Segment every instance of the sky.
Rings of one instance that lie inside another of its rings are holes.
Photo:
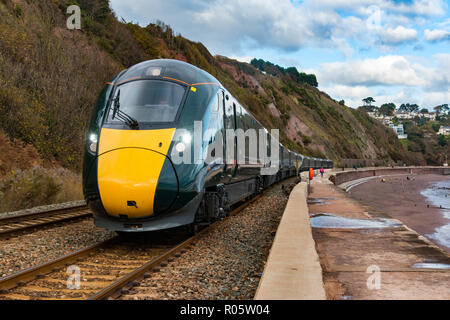
[[[193,41],[202,42],[214,55],[219,54],[247,62],[254,58],[264,59],[285,67],[295,66],[299,71],[316,74],[320,88],[336,100],[345,100],[346,106],[357,107],[362,105],[362,99],[371,96],[376,100],[376,105],[392,102],[398,106],[403,103],[415,103],[424,108],[429,108],[450,102],[450,0],[227,0],[110,0],[112,7],[118,17],[145,26],[160,20],[171,26],[175,32]]]

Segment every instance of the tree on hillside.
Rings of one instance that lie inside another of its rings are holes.
[[[287,75],[293,80],[298,83],[306,83],[314,87],[318,87],[318,82],[316,76],[313,74],[307,74],[303,72],[299,72],[296,67],[292,67],[284,68],[278,65],[276,65],[270,62],[259,59],[253,58],[250,63],[252,65],[258,69],[274,76]]]
[[[449,105],[447,104],[443,104],[442,107],[442,112],[447,113],[450,111]]]
[[[442,147],[446,146],[448,143],[448,142],[445,136],[443,135],[439,135],[438,138],[438,144]]]
[[[439,130],[441,125],[438,123],[432,123],[431,126],[433,130],[437,133]]]
[[[397,126],[398,124],[399,126],[400,121],[399,123],[399,118],[395,116],[392,118],[392,123]]]
[[[420,108],[417,104],[413,104],[405,103],[407,104],[403,104],[399,107],[399,111],[410,112],[418,112]]]
[[[442,112],[442,106],[440,105],[438,106],[437,106],[433,108],[436,113],[439,114]]]
[[[426,108],[424,108],[420,110],[421,115],[422,114],[426,114],[429,113],[429,110]]]
[[[419,111],[420,107],[416,104],[411,104],[410,107],[411,112],[413,112],[417,113]]]
[[[379,111],[382,115],[387,116],[392,116],[394,112],[396,109],[396,105],[393,103],[388,103],[381,105]]]
[[[449,107],[448,104],[442,104],[444,105],[440,105],[433,108],[437,114],[446,113],[449,111]]]
[[[377,102],[372,98],[374,97],[368,97],[364,99],[361,100],[364,102],[365,106],[370,106],[368,107],[372,106],[372,103]]]

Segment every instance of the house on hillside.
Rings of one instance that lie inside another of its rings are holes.
[[[393,116],[386,116],[375,111],[376,112],[369,112],[367,113],[371,118],[376,119],[382,122],[386,125],[388,125],[392,120]]]
[[[396,126],[397,125],[391,124],[388,126],[395,131],[398,137],[398,139],[407,139],[407,134],[405,134],[404,129],[403,123]]]
[[[415,113],[403,111],[399,111],[395,113],[395,116],[399,119],[403,120],[414,119],[414,118],[416,115]]]
[[[433,113],[426,113],[422,114],[422,118],[423,117],[430,120],[434,121],[436,118],[436,113],[432,112]]]
[[[450,126],[441,126],[438,132],[438,134],[444,135],[445,136],[450,135]]]
[[[380,121],[384,124],[384,125],[389,126],[393,123],[392,121],[392,117],[388,117]]]

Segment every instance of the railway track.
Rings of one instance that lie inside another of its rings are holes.
[[[41,227],[57,223],[75,220],[87,217],[91,215],[91,212],[86,205],[76,206],[62,209],[58,209],[37,213],[33,213],[17,216],[0,218],[0,238],[8,237],[15,233],[34,228]]]
[[[123,240],[116,237],[99,244],[86,248],[38,266],[33,267],[0,279],[0,300],[72,300],[88,299],[92,300],[113,299],[128,292],[131,288],[139,284],[139,280],[151,276],[152,272],[157,272],[189,249],[192,244],[211,228],[215,227],[215,222],[193,236],[189,236],[187,232],[182,229],[178,232],[167,230],[153,233],[144,238],[129,239]],[[234,216],[262,196],[259,195],[235,208],[230,214]],[[77,286],[77,271],[79,275],[79,286]]]

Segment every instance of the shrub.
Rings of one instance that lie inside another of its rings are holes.
[[[312,141],[312,140],[309,136],[303,135],[302,138],[304,144],[307,145],[311,143]]]
[[[61,189],[61,185],[57,184],[52,178],[48,176],[42,168],[38,167],[33,169],[24,171],[19,170],[11,172],[0,184],[0,193],[2,200],[0,206],[1,212],[15,210],[53,203]]]
[[[15,16],[19,18],[20,17],[22,16],[22,9],[19,5],[15,5],[14,8],[14,12]]]
[[[440,128],[440,124],[438,123],[435,123],[431,124],[432,129],[436,132],[438,132]]]
[[[439,135],[438,137],[438,141],[439,145],[443,147],[447,145],[448,143],[448,142],[445,136],[443,135]]]
[[[2,201],[0,204],[0,212],[19,210],[38,206],[70,201],[79,200],[83,198],[81,188],[81,180],[79,176],[66,169],[46,169],[38,166],[27,170],[12,170],[4,179],[0,180],[0,197]]]

